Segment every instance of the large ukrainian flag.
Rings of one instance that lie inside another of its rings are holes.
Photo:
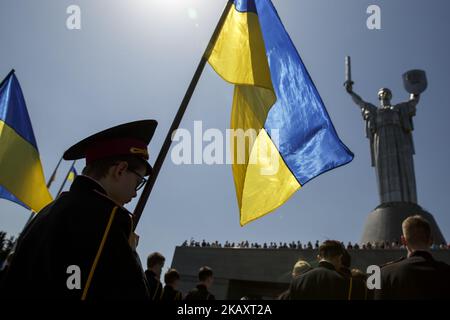
[[[240,213],[240,224],[244,225],[276,209],[289,199],[291,195],[313,178],[327,171],[350,162],[353,158],[353,154],[340,140],[330,119],[323,102],[286,30],[270,0],[234,0],[229,12],[208,59],[209,63],[222,78],[235,85],[231,117],[231,129],[239,131],[256,130],[258,136],[254,139],[246,139],[245,146],[246,152],[243,156],[239,149],[239,137],[235,135],[231,138],[232,145],[233,173]]]
[[[20,86],[13,70],[0,85],[0,197],[17,203],[36,212],[52,201],[52,197],[47,189],[37,146],[24,99]]]

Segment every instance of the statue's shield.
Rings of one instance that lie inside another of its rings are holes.
[[[411,70],[403,74],[403,78],[404,86],[406,91],[412,94],[420,94],[426,90],[427,86],[427,80],[425,71],[421,70]]]

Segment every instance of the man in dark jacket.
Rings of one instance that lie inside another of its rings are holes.
[[[319,266],[294,279],[290,288],[289,300],[341,300],[348,299],[349,284],[343,276],[337,272],[341,266],[341,258],[343,254],[343,247],[339,241],[328,240],[320,245],[318,258],[319,260]]]
[[[148,256],[147,261],[147,269],[145,272],[146,277],[149,284],[149,291],[151,300],[156,301],[161,300],[162,296],[163,287],[160,281],[161,272],[165,262],[165,257],[158,252],[154,252]]]
[[[375,291],[375,299],[379,300],[383,299],[392,300],[409,299],[450,299],[450,266],[442,262],[434,260],[429,250],[433,242],[431,234],[431,228],[429,222],[421,216],[417,215],[406,218],[402,225],[403,233],[401,238],[408,251],[408,256],[397,261],[385,265],[381,270],[381,289]]]
[[[196,300],[215,300],[214,295],[209,292],[209,289],[212,285],[214,280],[213,276],[213,272],[211,268],[205,266],[200,269],[198,274],[199,282],[195,288],[189,292],[185,298],[185,300],[189,301]]]
[[[296,278],[305,273],[313,269],[312,268],[311,265],[306,261],[301,259],[296,262],[292,271],[292,280],[296,279]],[[282,293],[278,296],[278,300],[289,300],[290,298],[290,293],[289,289]]]
[[[136,192],[146,181],[144,176],[151,174],[151,167],[146,160],[148,159],[147,147],[156,128],[156,120],[146,120],[121,125],[101,132],[85,139],[72,147],[64,153],[64,159],[69,160],[86,158],[86,166],[82,174],[76,177],[69,191],[64,193],[40,212],[36,216],[21,234],[0,294],[6,298],[95,300],[112,299],[149,299],[148,286],[136,252],[137,237],[133,232],[132,214],[122,206],[136,196]]]
[[[351,270],[351,257],[348,251],[343,247],[343,254],[341,260],[341,266],[339,272],[346,280],[349,284],[349,291],[348,300],[367,300],[368,297],[367,290],[366,280],[364,274],[361,274],[359,270]]]
[[[178,287],[180,279],[180,275],[176,269],[170,269],[164,276],[164,278],[165,286],[163,290],[162,299],[160,300],[167,301],[177,301],[182,300],[182,293],[176,289],[178,289]]]

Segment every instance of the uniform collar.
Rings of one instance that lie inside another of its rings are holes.
[[[177,291],[170,285],[165,285],[164,290],[169,291]]]
[[[204,284],[200,283],[198,284],[196,285],[198,286],[196,286],[199,291],[208,291],[206,286]]]
[[[71,186],[70,190],[71,192],[90,191],[96,191],[104,195],[108,195],[107,194],[105,190],[99,182],[92,178],[84,175],[80,175],[75,178],[75,179]]]
[[[430,252],[422,250],[418,250],[413,252],[408,256],[409,258],[414,257],[421,257],[425,259],[426,260],[434,260]]]
[[[71,186],[70,191],[75,193],[80,192],[92,191],[111,201],[112,202],[133,217],[133,214],[120,204],[113,199],[108,196],[106,191],[103,187],[100,182],[88,176],[82,175],[78,175],[75,179]]]
[[[133,219],[134,215],[121,205],[107,195],[106,191],[98,181],[90,177],[83,175],[78,175],[74,180],[70,188],[70,193],[80,194],[84,194],[92,192],[100,197],[108,200],[115,206],[122,209],[118,211],[125,213],[132,219],[131,223],[132,227],[134,222]],[[66,193],[65,191],[62,195]]]
[[[155,278],[156,279],[160,280],[159,279],[156,273],[151,270],[152,269],[148,269],[145,271],[149,273],[148,274]]]
[[[350,277],[352,276],[351,270],[349,268],[345,267],[341,267],[339,271],[339,272],[345,276]]]
[[[336,271],[336,269],[333,264],[325,260],[323,260],[319,262],[319,267],[321,267],[332,270]]]

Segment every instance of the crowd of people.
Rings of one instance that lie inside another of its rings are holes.
[[[12,249],[14,245],[16,239],[12,236],[8,237],[6,232],[2,231],[0,231],[0,266],[3,261],[7,259],[6,258]]]
[[[360,270],[351,268],[351,256],[339,241],[327,240],[318,247],[319,266],[315,268],[309,268],[303,271],[300,275],[293,272],[293,278],[288,291],[283,294],[281,298],[291,300],[363,300],[368,299],[383,300],[450,299],[450,266],[446,263],[435,260],[429,249],[433,242],[430,223],[420,215],[409,217],[403,221],[401,240],[407,251],[407,256],[387,264],[381,267],[379,279],[378,280],[375,272],[373,277]]]
[[[260,244],[255,242],[244,241],[238,242],[233,242],[227,241],[223,244],[218,241],[208,242],[206,240],[196,241],[191,237],[190,241],[186,240],[180,245],[183,247],[191,247],[214,248],[227,248],[250,249],[283,249],[308,250],[319,249],[320,244],[318,240],[313,243],[310,241],[303,245],[300,241],[284,242],[272,242]],[[389,242],[388,240],[383,242],[370,242],[361,244],[348,242],[346,246],[341,241],[341,245],[345,247],[348,250],[393,249],[405,249],[405,245],[397,241]],[[433,243],[430,248],[432,250],[450,250],[450,243],[448,244],[443,243],[439,245]]]
[[[165,259],[160,253],[153,253],[148,257],[145,275],[137,251],[138,237],[133,231],[136,217],[123,207],[137,195],[137,191],[145,185],[146,177],[152,173],[152,168],[148,162],[148,145],[156,128],[156,120],[143,120],[120,125],[97,133],[71,146],[64,154],[65,161],[86,158],[86,167],[74,180],[69,191],[61,194],[56,200],[36,214],[25,227],[4,263],[0,279],[0,300],[13,299],[38,299],[91,301],[116,300],[212,300],[216,297],[210,293],[214,280],[213,270],[205,265],[199,269],[197,285],[184,295],[179,290],[179,284],[183,279],[177,270],[171,269],[163,275],[164,287],[160,281]],[[325,299],[431,299],[450,299],[450,265],[434,260],[431,249],[433,243],[430,224],[421,216],[411,216],[402,223],[403,233],[400,242],[362,245],[350,244],[345,246],[339,241],[328,240],[323,242],[307,243],[306,248],[317,250],[318,266],[313,268],[303,261],[295,264],[290,288],[279,297],[290,300]],[[379,248],[399,248],[403,246],[408,256],[381,268],[380,284],[373,290],[368,287],[370,276],[359,270],[351,269],[351,257],[348,250]],[[298,242],[286,243],[252,244],[246,241],[237,244],[226,242],[223,246],[217,241],[212,244],[192,240],[184,246],[240,248],[304,249],[305,245]]]
[[[147,261],[147,269],[145,273],[146,278],[149,285],[149,290],[150,296],[153,301],[157,301],[204,300],[215,300],[215,296],[209,292],[209,288],[212,286],[214,277],[212,269],[207,266],[201,267],[198,273],[198,279],[199,281],[195,288],[194,288],[185,295],[179,290],[180,276],[179,272],[173,268],[169,269],[163,276],[165,285],[162,284],[160,280],[165,261],[165,257],[157,251],[148,256]]]
[[[273,293],[279,300],[358,300],[411,299],[445,299],[450,298],[450,266],[433,258],[430,249],[432,242],[430,226],[426,220],[420,216],[413,216],[406,219],[403,223],[402,247],[407,251],[407,257],[381,266],[381,274],[378,286],[375,279],[370,288],[370,275],[363,271],[352,267],[350,251],[359,248],[349,244],[345,247],[342,242],[334,240],[326,240],[320,244],[317,240],[314,245],[310,242],[303,247],[300,242],[286,246],[270,243],[266,248],[317,249],[318,265],[314,267],[308,262],[303,260],[298,260],[292,268],[292,279],[288,289],[283,292]],[[213,270],[207,266],[202,266],[198,272],[198,283],[188,292],[180,292],[180,284],[183,280],[180,272],[173,268],[162,274],[165,258],[162,254],[155,252],[148,256],[145,277],[148,288],[150,299],[154,301],[174,301],[215,300],[215,296],[211,293],[214,281]],[[210,244],[205,241],[199,243],[192,240],[188,244],[186,240],[183,246],[206,247],[221,247],[218,241]],[[224,248],[260,248],[255,244],[242,242],[235,245],[226,241]],[[250,297],[243,295],[242,300],[248,300]]]
[[[379,279],[370,279],[370,275],[363,271],[352,267],[351,256],[348,251],[355,246],[344,246],[341,242],[334,240],[327,240],[320,244],[316,242],[314,246],[318,251],[319,266],[313,268],[307,261],[300,260],[295,263],[292,272],[292,279],[289,289],[279,295],[277,299],[284,300],[373,300],[434,299],[450,299],[450,266],[445,263],[435,260],[430,252],[430,248],[432,243],[431,228],[428,222],[422,217],[417,215],[407,218],[402,225],[403,232],[402,241],[408,256],[381,266],[381,274]],[[164,277],[166,285],[163,289],[158,279],[164,260],[160,254],[153,254],[149,257],[148,268],[152,270],[146,273],[152,283],[153,299],[158,300],[167,300],[165,290],[172,292],[176,291],[178,299],[182,299],[183,296],[177,289],[180,278],[178,273],[176,285],[170,283],[169,275],[177,271],[173,269],[169,270]],[[185,300],[202,300],[215,299],[209,290],[213,282],[213,274],[211,269],[207,267],[202,267],[199,272],[199,284],[185,296]],[[189,244],[185,241],[184,246],[192,245],[202,247],[209,247],[205,240],[200,245],[192,240]],[[160,255],[159,262],[156,269],[152,269],[155,255]],[[252,248],[251,244],[244,242],[239,247]],[[214,242],[211,246],[220,247],[218,242]],[[207,269],[208,277],[204,276]],[[314,248],[310,243],[309,248]],[[228,247],[234,247],[231,243]],[[242,299],[248,299],[245,295]],[[170,297],[176,296],[172,293]]]

